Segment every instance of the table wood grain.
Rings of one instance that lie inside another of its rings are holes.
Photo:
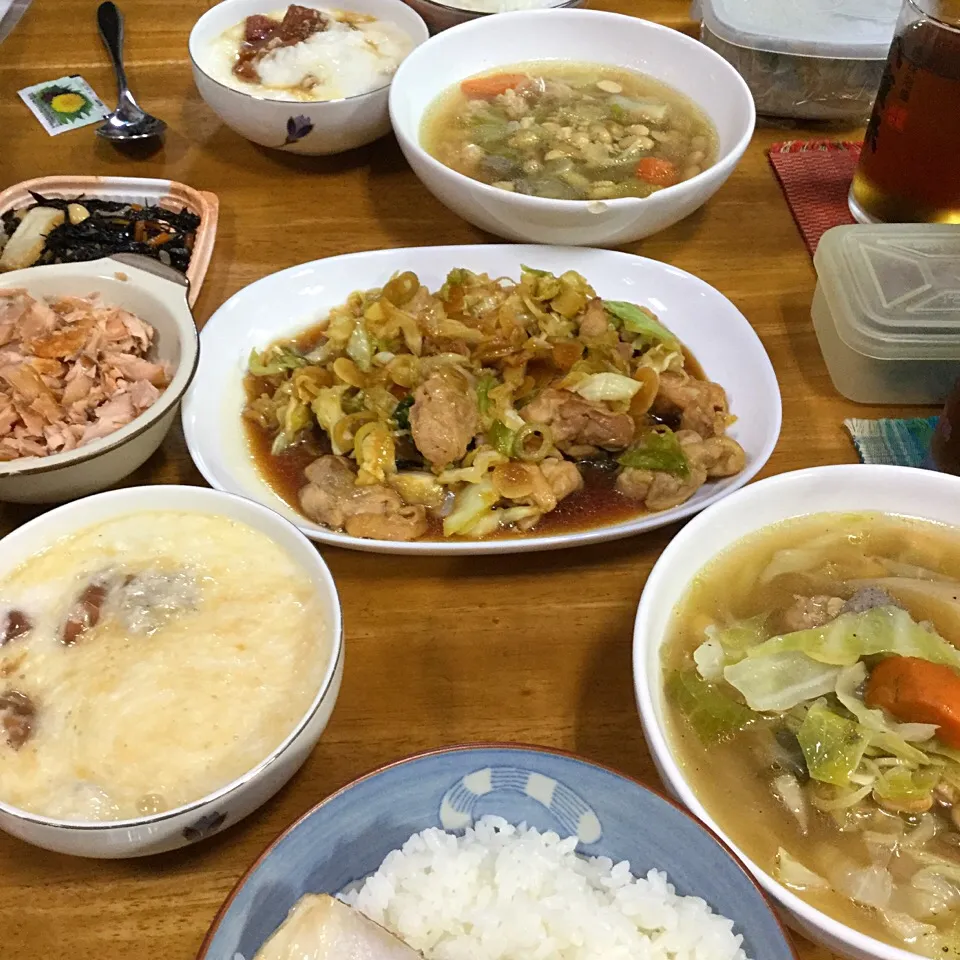
[[[134,862],[87,861],[40,851],[0,834],[0,956],[5,960],[187,960],[192,957],[223,898],[266,843],[328,793],[373,767],[423,749],[476,740],[523,741],[571,750],[659,786],[638,722],[631,683],[631,629],[637,601],[651,567],[677,526],[611,544],[540,555],[474,558],[396,558],[324,549],[343,601],[347,642],[346,676],[332,722],[307,764],[282,792],[248,820],[191,849]],[[128,73],[139,100],[171,125],[163,148],[150,157],[130,158],[94,136],[93,126],[50,138],[27,111],[15,91],[37,82],[79,72],[109,102],[115,98],[111,71],[95,30],[93,0],[36,0],[0,50],[0,187],[31,177],[62,173],[167,177],[219,194],[221,206],[218,246],[195,313],[200,324],[232,293],[269,273],[317,257],[387,247],[485,242],[492,239],[446,211],[416,180],[392,138],[336,158],[308,158],[270,152],[237,137],[199,100],[185,49],[190,28],[211,0],[126,0]],[[770,355],[783,392],[784,432],[764,475],[856,458],[841,421],[848,416],[904,415],[915,411],[855,406],[834,392],[809,319],[816,274],[765,156],[770,144],[788,136],[823,136],[823,130],[761,125],[739,168],[709,205],[668,231],[626,249],[694,272],[730,298],[751,321]],[[177,427],[154,457],[127,482],[202,484]],[[687,0],[593,0],[593,6],[647,17],[692,33]],[[0,504],[0,534],[13,529],[40,510]],[[828,954],[797,938],[803,960]]]

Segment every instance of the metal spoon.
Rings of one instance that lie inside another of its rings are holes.
[[[136,141],[161,136],[167,127],[165,122],[147,113],[138,105],[129,89],[122,59],[123,31],[123,19],[116,5],[108,1],[100,4],[97,13],[97,20],[102,40],[112,60],[116,75],[118,90],[118,106],[96,130],[98,135],[112,141]]]

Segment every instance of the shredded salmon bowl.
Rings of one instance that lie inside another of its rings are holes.
[[[583,276],[571,270],[559,276],[524,266],[519,281],[454,268],[435,292],[410,271],[394,275],[380,288],[355,292],[316,326],[252,352],[247,368],[244,416],[255,461],[275,490],[311,521],[354,537],[398,541],[521,535],[544,530],[545,518],[589,525],[605,522],[613,508],[626,517],[680,506],[712,479],[736,475],[745,468],[746,452],[726,431],[733,421],[724,387],[705,379],[679,339],[642,305],[601,299]],[[590,513],[590,501],[602,499],[605,511]]]
[[[170,382],[172,371],[168,365],[150,359],[156,331],[150,324],[123,309],[105,304],[96,295],[35,298],[22,288],[0,289],[0,463],[71,451],[115,432],[153,406]]]

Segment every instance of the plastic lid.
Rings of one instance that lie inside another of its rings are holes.
[[[880,359],[960,359],[960,227],[940,223],[837,226],[823,234],[814,259],[821,286],[841,340],[864,356]]]
[[[700,6],[703,22],[710,32],[728,43],[768,52],[827,58],[885,60],[892,40],[902,0],[694,0]]]

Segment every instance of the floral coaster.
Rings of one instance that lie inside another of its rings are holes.
[[[108,115],[109,111],[87,82],[77,75],[73,75],[33,85],[18,91],[20,97],[50,135],[54,135],[99,121]]]

